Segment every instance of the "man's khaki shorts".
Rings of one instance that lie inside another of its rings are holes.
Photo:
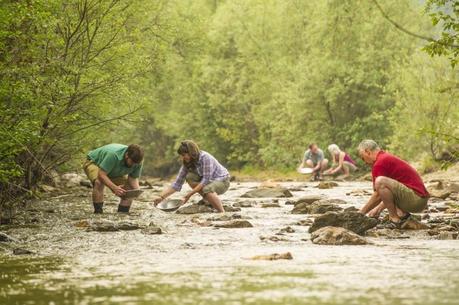
[[[417,213],[421,212],[427,207],[428,197],[421,197],[418,195],[411,189],[407,187],[401,183],[396,183],[396,187],[393,191],[395,205],[405,212],[410,212]]]
[[[220,195],[224,193],[229,189],[230,183],[229,178],[226,179],[221,181],[212,181],[204,187],[201,191],[202,194],[205,194],[214,192]],[[186,175],[186,179],[187,183],[196,184],[200,182],[202,178],[198,175],[196,173],[190,172]]]
[[[98,176],[99,168],[92,160],[85,160],[83,163],[83,169],[88,178],[92,184],[93,185]],[[126,175],[121,177],[110,178],[111,181],[115,184],[119,186],[122,185],[126,185],[127,183],[128,176]]]

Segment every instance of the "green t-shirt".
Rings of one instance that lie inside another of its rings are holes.
[[[100,168],[107,172],[108,177],[112,178],[121,177],[127,175],[133,178],[139,178],[140,176],[143,164],[137,164],[130,167],[126,167],[124,156],[126,152],[128,146],[120,144],[110,144],[103,146],[89,152],[87,156],[92,161]]]

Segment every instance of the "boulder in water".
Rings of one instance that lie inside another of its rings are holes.
[[[410,218],[402,224],[401,229],[408,230],[425,230],[431,228],[426,224],[421,222],[414,219]]]
[[[206,213],[210,213],[214,210],[209,206],[195,203],[187,205],[185,205],[180,207],[176,212],[176,213],[181,214],[191,214]]]
[[[334,187],[338,186],[338,183],[331,181],[321,181],[316,187],[320,189],[330,189]]]
[[[89,231],[106,232],[110,232],[119,231],[119,229],[115,222],[108,220],[95,220],[89,223],[89,227],[86,229]]]
[[[277,188],[262,188],[251,190],[241,196],[241,197],[246,198],[278,198],[293,197],[293,196],[289,190],[285,188],[279,187],[275,187]]]
[[[309,204],[310,204],[316,201],[324,199],[323,196],[319,195],[308,195],[303,197],[293,202],[293,206],[294,204],[295,206],[302,203]]]
[[[329,245],[364,245],[368,243],[364,238],[353,232],[344,228],[340,227],[327,226],[319,229],[315,231],[311,234],[311,240],[314,244]]]
[[[329,226],[340,227],[350,230],[358,234],[362,235],[368,230],[374,227],[378,224],[378,220],[366,216],[358,212],[348,211],[346,212],[337,213],[335,212],[328,212],[315,218],[313,225],[309,228],[309,232],[311,233],[323,227]]]
[[[315,201],[311,203],[303,202],[299,204],[295,205],[294,209],[292,210],[292,214],[322,214],[329,211],[333,211],[337,212],[343,209],[334,203],[342,204],[347,202],[339,199],[323,199],[321,200]]]

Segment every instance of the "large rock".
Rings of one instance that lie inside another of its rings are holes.
[[[79,187],[81,181],[86,180],[85,177],[79,174],[75,173],[64,173],[60,178],[62,184],[66,187]]]
[[[0,242],[18,242],[18,240],[6,234],[7,233],[0,232]]]
[[[291,213],[294,214],[322,214],[329,211],[340,211],[343,209],[336,204],[346,204],[345,200],[337,199],[322,199],[317,201],[313,201],[312,203],[308,203],[308,201],[303,201],[302,203],[295,205]]]
[[[206,213],[210,213],[214,210],[209,206],[195,203],[187,205],[185,205],[180,207],[176,212],[176,213],[181,214],[189,214]]]
[[[368,242],[362,237],[351,231],[341,227],[327,226],[317,230],[311,234],[311,240],[314,244],[329,245],[364,245]]]
[[[246,198],[280,198],[291,197],[293,196],[289,190],[285,188],[279,187],[275,187],[277,188],[262,188],[251,190],[241,196],[241,197]]]
[[[314,202],[319,200],[324,199],[321,195],[309,195],[302,197],[293,203],[295,206],[302,203],[310,204]]]
[[[350,211],[340,213],[332,212],[328,212],[315,218],[313,225],[309,228],[309,232],[311,233],[323,227],[329,226],[340,227],[350,230],[358,234],[362,235],[368,230],[376,226],[379,223],[376,219],[368,217],[358,212]]]
[[[249,221],[245,220],[229,220],[231,221],[226,221],[218,223],[214,223],[214,225],[212,226],[219,228],[246,228],[253,227],[253,226]]]
[[[239,207],[237,207],[229,205],[223,205],[224,211],[227,212],[240,212],[241,210],[241,208]]]
[[[121,221],[117,223],[116,226],[119,230],[129,231],[130,230],[135,230],[140,229],[140,228],[139,224],[134,222],[128,221]]]
[[[108,220],[95,220],[89,223],[89,227],[86,229],[89,231],[106,232],[110,232],[119,231],[119,228],[118,228],[116,223],[112,221]]]

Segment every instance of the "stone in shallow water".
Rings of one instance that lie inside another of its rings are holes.
[[[406,239],[411,238],[407,235],[405,235],[401,230],[383,228],[381,229],[374,228],[372,229],[371,229],[366,232],[366,236],[375,237],[380,237],[388,239]]]
[[[236,207],[229,205],[223,205],[224,211],[227,212],[237,212],[241,211],[241,208],[240,207]]]
[[[270,241],[274,242],[285,241],[291,241],[287,239],[279,236],[277,235],[273,235],[271,236],[261,236],[259,237],[261,241]]]
[[[321,181],[316,187],[320,189],[330,189],[334,187],[338,186],[338,183],[331,181]]]
[[[131,230],[135,230],[140,229],[140,228],[139,224],[134,222],[128,221],[121,221],[115,225],[120,230],[124,230],[126,231]]]
[[[315,218],[313,225],[309,228],[309,232],[311,233],[323,227],[329,226],[340,227],[350,230],[358,234],[362,235],[368,230],[374,227],[378,224],[378,220],[366,216],[358,212],[349,211],[351,212],[344,212],[340,213],[332,212],[328,212]]]
[[[119,231],[119,229],[116,224],[115,222],[108,220],[94,220],[89,223],[89,227],[86,229],[89,231],[106,232],[110,232]]]
[[[408,230],[424,230],[429,229],[429,226],[426,224],[418,221],[414,219],[409,219],[404,223],[402,224],[401,229]]]
[[[246,228],[253,227],[253,226],[249,221],[245,220],[229,220],[231,221],[226,221],[218,223],[214,223],[213,226],[217,228]]]
[[[212,208],[206,205],[199,204],[195,203],[187,205],[185,205],[180,207],[176,212],[178,214],[189,214],[206,213],[210,213],[214,210]]]
[[[241,202],[237,202],[233,204],[233,207],[246,208],[254,207],[256,204],[255,202],[243,201],[239,201]]]
[[[18,242],[18,240],[6,234],[7,233],[0,232],[0,242]]]
[[[362,237],[351,231],[341,227],[336,227],[328,226],[319,229],[311,234],[311,240],[314,244],[329,245],[364,245],[368,242]]]
[[[207,221],[228,221],[236,219],[240,219],[242,218],[241,214],[236,213],[230,214],[225,214],[227,213],[219,215],[218,215],[211,217],[207,218]]]
[[[459,239],[459,232],[455,231],[454,232],[450,232],[444,231],[446,232],[439,232],[438,236],[436,237],[440,240],[455,240]]]
[[[329,211],[333,211],[337,212],[342,210],[342,208],[337,206],[335,203],[341,204],[346,202],[342,200],[338,199],[322,199],[309,204],[305,202],[295,205],[294,209],[292,210],[292,214],[322,214]]]
[[[16,255],[28,255],[33,254],[35,253],[31,251],[26,249],[20,248],[17,248],[13,249],[13,254]]]
[[[151,222],[147,227],[143,228],[141,232],[144,234],[149,235],[161,234],[163,233],[162,229],[153,222]]]
[[[241,196],[243,198],[276,198],[293,197],[293,196],[289,190],[285,188],[278,187],[276,188],[264,188],[256,189],[249,191]]]
[[[293,202],[293,206],[294,204],[295,206],[302,203],[310,204],[314,202],[319,200],[324,199],[324,197],[320,195],[308,195],[303,197]]]
[[[280,207],[279,203],[263,203],[261,206],[261,208],[278,208]]]
[[[290,252],[285,252],[287,253],[279,253],[281,254],[276,253],[268,255],[259,255],[251,257],[250,260],[276,260],[285,259],[290,260],[294,258]]]
[[[288,226],[287,227],[281,228],[278,233],[295,233],[295,231],[292,227]]]

